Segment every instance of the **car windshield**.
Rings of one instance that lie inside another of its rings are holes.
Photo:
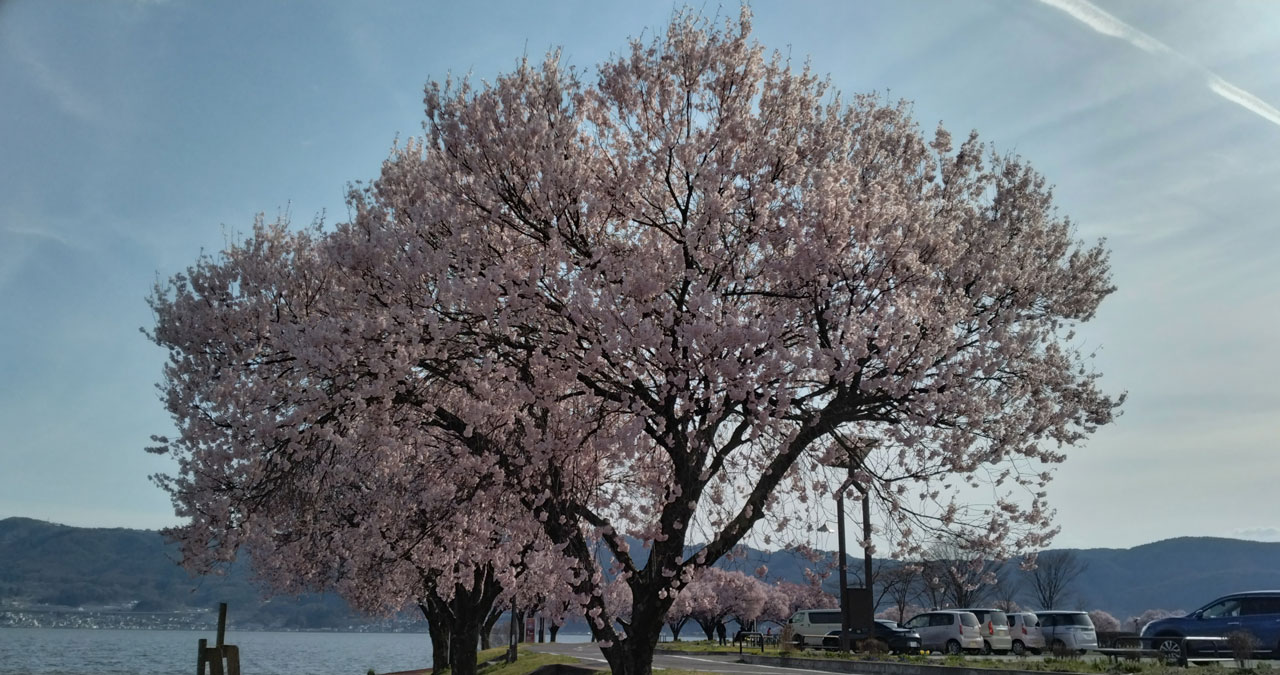
[[[978,626],[979,624],[975,616],[971,613],[967,613],[960,614],[961,622],[964,626]]]
[[[1039,621],[1037,616],[1033,614],[1022,614],[1023,622],[1026,627],[1039,627]]]
[[[987,619],[993,626],[1008,626],[1008,616],[1002,611],[993,611],[987,613]]]

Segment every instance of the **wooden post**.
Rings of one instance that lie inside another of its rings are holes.
[[[220,648],[224,646],[225,642],[225,635],[227,608],[227,603],[219,603],[219,609],[216,642],[216,646]]]
[[[225,644],[226,619],[227,607],[226,603],[220,603],[215,646],[209,647],[207,639],[199,639],[198,644],[197,675],[206,675],[206,666],[208,675],[240,675],[238,647]]]
[[[238,647],[233,645],[227,645],[223,647],[226,663],[226,675],[240,675],[240,671],[238,653]]]

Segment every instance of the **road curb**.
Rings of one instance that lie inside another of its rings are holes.
[[[858,673],[862,675],[1059,675],[1080,675],[1063,671],[1021,670],[940,665],[864,660],[775,657],[745,653],[740,656],[741,662],[753,665],[804,668],[844,673]]]

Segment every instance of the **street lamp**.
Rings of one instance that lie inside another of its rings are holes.
[[[870,518],[869,487],[855,481],[855,470],[862,467],[866,454],[879,443],[876,439],[859,438],[853,445],[837,434],[832,434],[838,445],[845,450],[845,455],[829,465],[847,469],[847,477],[836,492],[838,551],[838,569],[840,589],[840,607],[841,623],[840,650],[851,651],[852,620],[847,579],[847,567],[845,543],[844,494],[852,485],[862,494],[862,517],[864,560],[864,590],[868,596],[866,610],[870,616],[864,616],[862,622],[869,632],[874,621],[874,604],[870,602],[872,590],[872,558],[869,545],[871,532]],[[824,524],[818,531],[829,532]]]

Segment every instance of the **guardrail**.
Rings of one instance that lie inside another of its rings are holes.
[[[1187,667],[1191,661],[1233,661],[1232,657],[1205,656],[1189,657],[1189,645],[1200,643],[1212,643],[1214,654],[1221,652],[1227,643],[1227,638],[1220,636],[1185,636],[1181,637],[1159,636],[1127,636],[1115,638],[1114,647],[1096,649],[1100,653],[1106,655],[1114,662],[1123,659],[1137,659],[1144,656],[1163,659],[1166,663]],[[1159,649],[1156,645],[1171,640],[1176,641],[1179,646],[1177,651]]]

